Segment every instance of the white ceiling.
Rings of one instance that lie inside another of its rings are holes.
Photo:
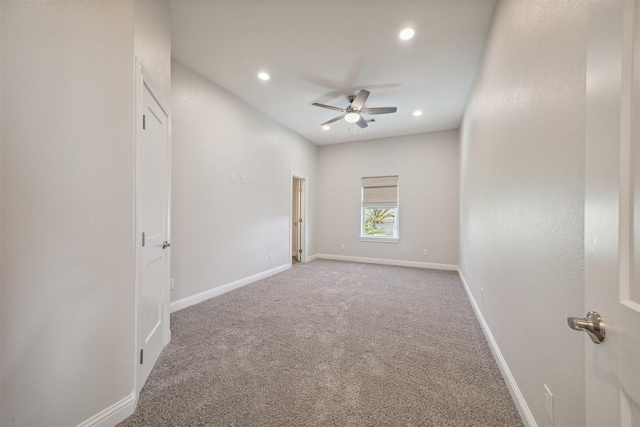
[[[185,1],[170,1],[172,16],[172,56],[184,64],[317,145],[321,145],[453,129],[459,127],[493,14],[495,0],[352,1]],[[397,113],[364,117],[377,120],[363,130],[342,120],[332,124],[330,130],[324,131],[319,124],[340,115],[336,112],[310,105],[317,102],[345,108],[348,104],[347,95],[356,94],[361,88],[371,91],[366,107],[398,107]],[[407,26],[416,29],[414,38],[406,42],[398,38],[399,32]],[[272,77],[267,82],[257,79],[257,73],[267,71]],[[412,115],[418,108],[425,113],[419,118]]]

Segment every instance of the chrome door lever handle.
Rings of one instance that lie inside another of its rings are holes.
[[[165,249],[168,247],[172,246],[171,245],[169,242],[165,241],[164,241],[162,245],[162,248]]]
[[[605,338],[605,328],[603,320],[599,313],[594,311],[590,311],[585,318],[568,317],[567,320],[569,327],[574,330],[585,331],[590,337],[595,344],[600,344]]]

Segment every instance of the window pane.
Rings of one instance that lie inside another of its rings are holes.
[[[397,237],[397,208],[383,207],[365,207],[363,214],[363,224],[364,236],[379,237]]]

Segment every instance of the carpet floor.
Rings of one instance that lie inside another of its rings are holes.
[[[321,260],[298,264],[291,269],[175,313],[171,315],[172,341],[164,350],[141,393],[136,412],[119,426],[135,426],[519,426],[523,425],[456,272]]]

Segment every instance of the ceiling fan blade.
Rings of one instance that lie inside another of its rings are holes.
[[[351,107],[355,109],[360,110],[364,105],[370,93],[369,91],[362,89],[355,98],[351,104]]]
[[[367,121],[361,116],[359,120],[355,123],[361,128],[365,128],[368,127]]]
[[[343,118],[344,116],[345,115],[341,115],[339,116],[334,118],[326,122],[321,124],[321,126],[327,125],[339,120]]]
[[[313,103],[312,105],[328,109],[343,112],[347,111],[346,110],[342,108],[336,107],[318,103]]]
[[[367,108],[360,110],[360,113],[369,115],[380,114],[394,113],[397,111],[397,107],[378,107],[376,108]]]

